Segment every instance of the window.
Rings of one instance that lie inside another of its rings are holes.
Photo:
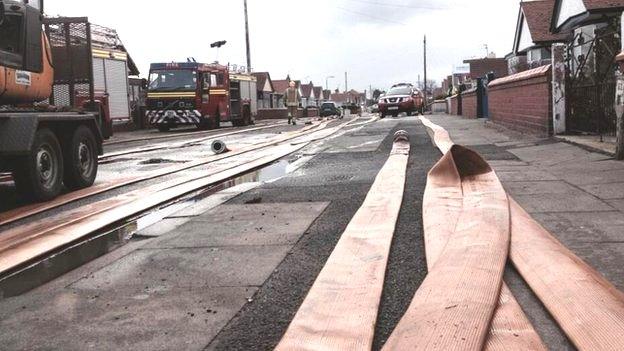
[[[21,15],[17,15],[7,14],[3,23],[0,27],[0,33],[3,33],[0,37],[0,50],[10,53],[15,54],[22,54],[22,49],[21,45],[23,41],[22,39],[23,18]]]
[[[217,84],[217,75],[213,73],[213,74],[210,75],[210,81],[211,86],[216,86]]]
[[[224,74],[222,73],[218,73],[217,76],[217,85],[221,86],[224,85]]]
[[[197,71],[181,70],[158,70],[150,72],[149,83],[149,91],[195,91],[197,86]]]

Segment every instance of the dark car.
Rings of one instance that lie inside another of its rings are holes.
[[[382,119],[387,115],[397,116],[401,113],[407,113],[409,116],[417,113],[422,113],[424,102],[421,92],[410,84],[403,83],[395,85],[378,101],[379,111]]]
[[[320,116],[322,117],[335,116],[340,116],[342,115],[341,111],[337,106],[335,102],[323,102],[320,108]]]

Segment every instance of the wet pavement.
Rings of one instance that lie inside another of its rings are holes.
[[[379,350],[398,322],[426,274],[421,207],[427,172],[441,156],[416,117],[382,119],[370,124],[355,123],[344,130],[275,163],[150,213],[136,221],[137,232],[128,244],[19,297],[0,300],[0,344],[7,349],[109,349],[270,350],[277,344],[337,241],[365,197],[377,173],[388,157],[394,131],[405,128],[410,135],[411,150],[405,195],[390,254],[373,348]],[[448,129],[453,140],[477,150],[492,164],[508,192],[540,223],[622,290],[622,242],[619,229],[622,225],[622,163],[553,139],[542,139],[495,129],[477,121],[448,116],[430,116],[431,120]],[[571,344],[515,270],[508,265],[505,280],[550,350],[574,350]],[[265,139],[290,127],[280,126],[274,131],[255,131],[252,136],[232,136],[228,141],[231,146]],[[161,158],[169,160],[182,160],[196,158],[201,149],[163,151]],[[152,154],[141,155],[142,161],[153,159]],[[124,173],[114,166],[109,171]]]
[[[366,125],[358,123],[325,140],[314,143],[297,153],[264,168],[234,180],[218,189],[154,212],[138,221],[138,234],[126,245],[26,294],[0,301],[0,341],[9,349],[170,349],[224,349],[233,350],[267,349],[276,344],[345,227],[361,203],[390,150],[394,131],[405,128],[413,136],[406,197],[397,229],[380,316],[377,345],[381,345],[400,317],[425,274],[420,215],[421,199],[427,172],[439,156],[431,144],[423,127],[413,118],[389,119]],[[178,160],[194,157],[189,153],[172,150],[159,155],[164,159]],[[260,139],[267,138],[266,132],[258,131],[254,136]],[[229,143],[236,146],[238,137],[233,137]],[[143,160],[153,159],[150,155],[141,155]]]

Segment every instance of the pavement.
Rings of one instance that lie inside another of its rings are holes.
[[[398,322],[426,274],[422,226],[422,199],[428,171],[442,155],[433,146],[425,129],[415,117],[384,119],[365,126],[353,126],[346,131],[310,146],[232,187],[167,216],[157,223],[142,230],[126,245],[21,296],[0,300],[0,348],[10,350],[83,349],[166,350],[270,350],[277,344],[346,226],[364,199],[377,173],[387,159],[395,130],[406,129],[410,135],[411,151],[408,168],[406,191],[391,250],[374,343],[374,350],[379,350]],[[430,119],[448,130],[455,142],[475,149],[491,162],[509,193],[528,211],[567,246],[612,281],[619,289],[624,290],[622,225],[624,205],[624,163],[555,139],[541,139],[494,128],[482,121],[444,115],[432,115]],[[508,266],[505,279],[547,345],[551,350],[574,350],[569,342],[513,268]]]
[[[624,236],[621,231],[624,226],[624,162],[615,160],[601,152],[592,152],[583,147],[553,138],[540,138],[515,133],[478,120],[446,115],[432,115],[430,120],[448,130],[454,142],[467,146],[481,153],[494,168],[508,193],[544,227],[566,246],[612,282],[619,290],[624,291]],[[508,267],[505,278],[511,289],[537,330],[551,350],[575,350],[568,340],[561,332],[513,268]]]
[[[124,246],[25,294],[0,301],[0,345],[7,350],[37,350],[48,349],[81,350],[87,349],[168,350],[174,349],[255,350],[271,349],[278,341],[346,226],[364,199],[377,173],[388,157],[394,132],[405,128],[412,136],[412,148],[419,151],[411,155],[407,190],[415,197],[403,205],[391,257],[376,343],[381,344],[395,326],[426,273],[421,224],[421,199],[427,172],[439,156],[419,122],[412,117],[403,119],[388,119],[364,126],[354,125],[332,137],[312,145],[272,166],[240,179],[242,183],[168,215],[162,220],[140,231]],[[184,155],[169,154],[166,158],[194,156],[187,149]],[[254,138],[263,138],[266,133],[256,133]]]

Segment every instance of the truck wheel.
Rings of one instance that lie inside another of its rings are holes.
[[[196,124],[197,128],[202,131],[207,130],[211,130],[219,127],[220,122],[216,121],[211,118],[202,118],[198,124]]]
[[[90,187],[94,182],[97,174],[98,166],[98,156],[96,139],[91,130],[85,126],[79,126],[74,132],[70,143],[66,145],[63,151],[65,169],[64,180],[65,187],[74,190]]]
[[[219,129],[221,127],[220,123],[221,123],[220,119],[220,115],[218,113],[217,116],[214,121],[214,127],[215,129]]]
[[[29,155],[21,157],[17,160],[14,172],[14,179],[18,193],[23,197],[30,200],[39,201],[46,201],[51,200],[60,194],[62,187],[62,182],[64,170],[63,159],[60,144],[55,134],[50,130],[46,128],[42,128],[36,132],[33,144]]]
[[[170,128],[168,125],[164,124],[159,124],[157,127],[157,129],[161,132],[167,132],[171,129]]]
[[[386,114],[382,112],[381,114],[380,112],[380,119],[384,119],[386,116]]]

